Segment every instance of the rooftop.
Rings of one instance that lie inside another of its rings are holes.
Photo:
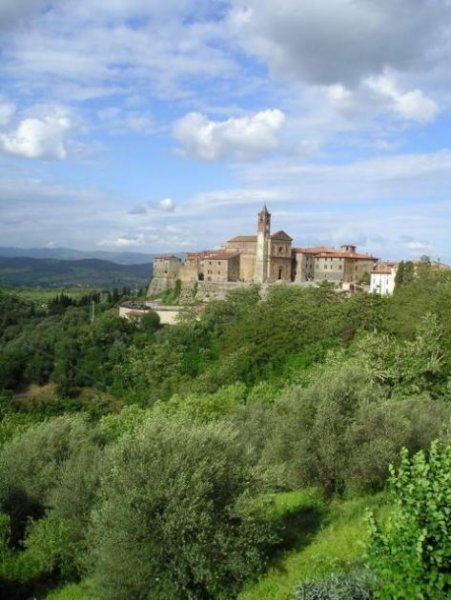
[[[240,235],[228,240],[228,243],[239,242],[256,242],[257,240],[257,236],[255,235]]]

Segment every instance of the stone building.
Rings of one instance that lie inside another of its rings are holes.
[[[153,276],[149,286],[147,294],[149,297],[160,294],[166,290],[175,287],[177,279],[178,279],[182,263],[181,259],[175,255],[167,254],[154,256],[153,265]]]
[[[226,286],[280,282],[295,283],[330,281],[338,285],[360,281],[364,275],[372,272],[377,259],[370,255],[359,253],[354,245],[345,245],[337,249],[323,246],[308,248],[292,248],[292,238],[284,231],[280,230],[271,234],[271,216],[265,204],[257,216],[257,233],[253,235],[239,235],[229,240],[218,250],[207,250],[199,252],[187,252],[184,262],[172,255],[157,256],[154,261],[154,278],[149,288],[149,295],[154,295],[175,285],[176,280],[180,279],[182,283],[182,292],[189,290],[204,289],[212,290],[211,286],[217,284],[219,289],[224,290]]]
[[[224,245],[224,250],[238,252],[240,256],[240,281],[259,283],[281,281],[291,282],[292,278],[292,251],[291,246],[292,238],[282,230],[271,235],[271,216],[265,204],[263,208],[258,214],[257,227],[257,235],[241,235],[233,238]]]
[[[295,248],[293,253],[295,257],[294,262],[294,281],[299,282],[311,281],[315,282],[328,281],[338,284],[345,283],[359,282],[365,276],[370,276],[370,275],[378,258],[366,254],[358,253],[355,245],[344,245],[339,248],[318,247],[310,248]]]

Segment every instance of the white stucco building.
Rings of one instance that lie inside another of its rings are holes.
[[[378,263],[375,267],[371,274],[370,293],[373,293],[384,296],[393,294],[395,287],[395,279],[398,265],[395,263]]]

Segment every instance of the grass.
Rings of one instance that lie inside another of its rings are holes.
[[[291,600],[297,584],[301,581],[314,578],[321,578],[335,571],[347,570],[361,562],[368,533],[365,514],[368,508],[383,514],[387,509],[384,495],[370,496],[347,500],[336,499],[328,507],[322,502],[317,492],[307,490],[278,495],[275,499],[274,517],[278,517],[292,525],[294,530],[289,533],[289,544],[285,551],[280,553],[270,565],[267,571],[258,582],[245,588],[239,596],[237,600]],[[311,518],[315,513],[317,520]]]
[[[92,596],[89,590],[88,583],[83,582],[78,584],[69,584],[61,588],[50,593],[46,598],[46,600],[99,600],[94,596]]]

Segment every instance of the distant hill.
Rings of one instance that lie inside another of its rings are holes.
[[[101,289],[127,286],[132,288],[147,286],[152,274],[152,267],[151,263],[143,264],[122,265],[109,261],[94,259],[72,260],[40,259],[25,257],[0,257],[0,284],[17,286],[53,288],[70,287],[94,288]]]
[[[75,250],[68,248],[28,248],[28,249],[13,247],[0,247],[0,257],[26,257],[38,259],[74,260],[93,259],[105,260],[125,265],[151,264],[153,260],[154,254],[149,254],[133,252],[86,251]]]

